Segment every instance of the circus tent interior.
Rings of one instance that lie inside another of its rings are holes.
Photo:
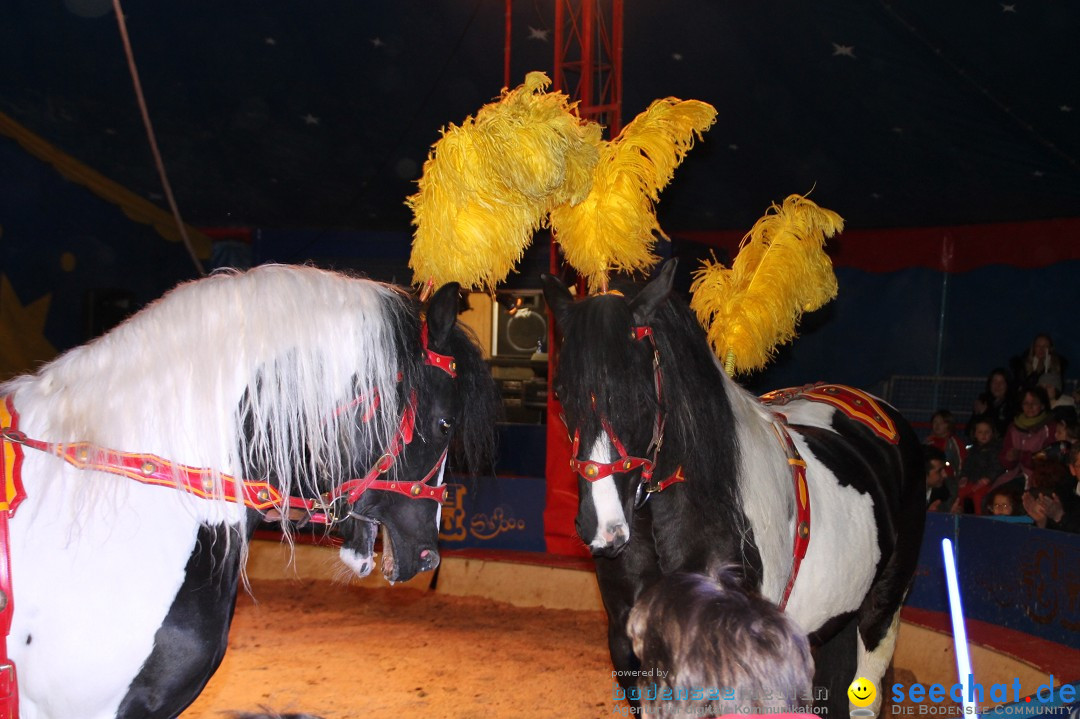
[[[754,392],[828,379],[887,396],[925,433],[930,412],[945,406],[964,419],[988,372],[1026,349],[1035,333],[1047,332],[1071,366],[1065,381],[1072,390],[1080,373],[1080,145],[1080,6],[1063,2],[726,2],[667,0],[624,4],[622,18],[620,119],[625,122],[661,96],[700,99],[717,107],[716,123],[693,148],[658,202],[659,223],[670,237],[656,252],[680,259],[675,288],[685,294],[700,259],[731,261],[744,234],[771,204],[797,192],[842,215],[846,230],[827,245],[839,282],[838,299],[803,318],[798,336],[767,369],[739,379]],[[409,286],[412,220],[407,206],[433,142],[532,70],[551,72],[560,59],[556,6],[582,3],[389,0],[315,3],[203,2],[124,7],[126,31],[169,189],[161,184],[111,0],[7,0],[0,32],[0,308],[0,379],[24,372],[108,329],[173,286],[211,268],[277,262],[315,264]],[[514,580],[482,580],[480,568],[511,552],[520,558],[569,557],[586,568],[591,560],[573,530],[575,482],[564,469],[566,448],[547,412],[549,319],[540,299],[540,274],[552,269],[552,237],[543,230],[498,292],[470,294],[466,320],[475,328],[504,393],[501,461],[442,526],[447,547],[446,592],[480,592],[512,602]],[[1080,542],[1008,525],[1014,537],[992,563],[975,550],[998,537],[974,520],[943,517],[931,523],[908,618],[924,643],[947,635],[940,563],[930,538],[957,537],[975,593],[970,608],[1001,655],[1059,651],[1068,682],[1080,681]],[[578,594],[579,574],[539,580]],[[548,596],[527,601],[558,608],[596,608]],[[1027,665],[1052,674],[1052,663],[1026,657]],[[1002,561],[1014,569],[1012,582],[999,576]]]

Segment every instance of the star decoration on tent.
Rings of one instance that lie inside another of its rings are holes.
[[[36,364],[53,358],[58,352],[44,336],[44,330],[52,294],[47,294],[24,306],[15,292],[7,276],[3,274],[0,278],[0,378],[31,370]]]
[[[536,28],[529,26],[529,39],[531,40],[548,41],[549,30]]]
[[[833,56],[841,56],[855,58],[854,51],[854,46],[837,44],[836,42],[832,43],[833,49]]]
[[[1002,13],[1016,13],[1016,4],[1005,4],[1001,3]]]
[[[318,125],[320,121],[319,117],[314,116],[310,112],[302,117],[306,125]]]

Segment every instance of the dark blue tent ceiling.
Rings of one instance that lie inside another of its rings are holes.
[[[850,227],[883,227],[1029,220],[1080,215],[1080,4],[1063,0],[999,2],[908,2],[633,0],[626,3],[623,117],[627,121],[656,98],[670,95],[705,100],[719,108],[718,122],[680,170],[661,202],[661,220],[666,229],[746,229],[771,201],[814,188],[814,199],[846,216]],[[407,230],[410,217],[402,204],[441,125],[460,121],[498,93],[502,83],[504,3],[497,0],[326,0],[295,2],[185,0],[173,3],[129,3],[124,12],[158,140],[184,218],[192,224]],[[163,204],[109,0],[4,0],[0,38],[0,109],[53,144],[132,190]],[[514,2],[513,82],[534,68],[552,72],[553,4],[549,0]]]

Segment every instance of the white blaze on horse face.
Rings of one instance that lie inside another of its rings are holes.
[[[629,540],[630,530],[613,476],[609,476],[589,483],[589,489],[597,520],[597,531],[595,536],[590,542],[590,547],[597,549],[613,546],[621,536],[620,544]],[[599,434],[589,451],[588,460],[599,463],[610,463],[614,457],[614,449],[605,434]]]
[[[375,565],[373,554],[369,554],[365,556],[352,549],[342,547],[339,551],[339,559],[350,569],[354,572],[357,577],[365,577],[370,574]]]

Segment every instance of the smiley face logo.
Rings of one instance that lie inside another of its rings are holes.
[[[848,692],[848,696],[851,703],[859,707],[866,707],[873,703],[876,697],[876,687],[872,682],[863,677],[858,677],[849,687]]]

